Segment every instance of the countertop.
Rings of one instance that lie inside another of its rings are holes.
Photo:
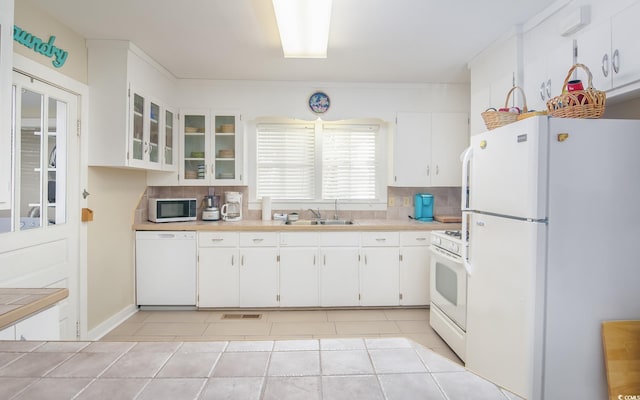
[[[0,288],[0,329],[10,326],[20,320],[45,309],[68,297],[68,289],[64,288]]]
[[[284,231],[413,231],[436,230],[458,230],[462,227],[460,223],[423,222],[408,219],[403,220],[372,219],[368,220],[355,219],[353,225],[287,225],[282,221],[243,220],[234,222],[220,221],[204,221],[157,223],[149,222],[134,224],[132,230],[151,231],[165,230],[172,231],[271,231],[275,232]]]

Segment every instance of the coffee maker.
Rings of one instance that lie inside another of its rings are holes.
[[[238,221],[242,220],[242,193],[238,192],[225,192],[225,202],[221,208],[221,213],[223,220],[228,221]]]
[[[219,206],[220,200],[220,196],[212,195],[204,196],[204,208],[202,212],[202,221],[215,221],[220,220],[220,211]]]

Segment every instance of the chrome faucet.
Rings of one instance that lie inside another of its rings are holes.
[[[308,210],[309,212],[310,210],[316,219],[320,219],[322,218],[321,215],[319,208],[318,209],[317,211],[310,208]]]

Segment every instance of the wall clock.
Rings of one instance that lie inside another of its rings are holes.
[[[319,114],[325,113],[329,109],[330,105],[330,100],[327,94],[319,91],[312,94],[309,98],[309,106],[312,112]]]

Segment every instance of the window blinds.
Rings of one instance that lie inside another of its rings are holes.
[[[313,125],[291,124],[292,125],[259,124],[257,128],[257,197],[270,196],[275,199],[315,199],[315,133]]]

